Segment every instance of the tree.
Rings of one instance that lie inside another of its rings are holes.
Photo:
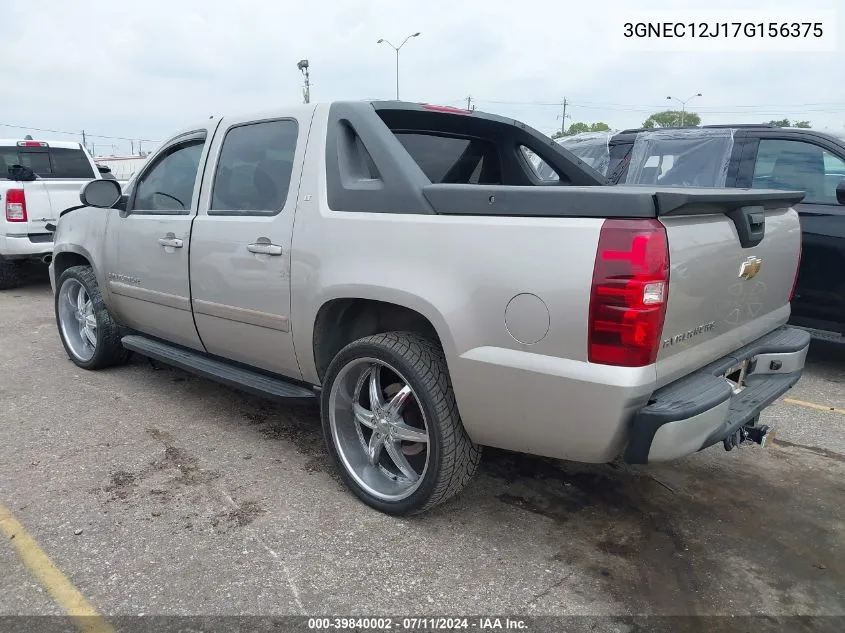
[[[700,124],[701,120],[700,116],[694,112],[674,110],[667,110],[662,112],[654,113],[643,122],[643,127],[648,129],[659,128],[676,127],[680,126],[682,117],[685,126],[689,125],[696,126]]]
[[[558,131],[552,134],[552,138],[556,139],[567,136],[588,132],[594,132],[611,131],[609,125],[603,122],[597,122],[589,124],[584,122],[573,122],[565,133]]]
[[[780,120],[772,120],[766,123],[776,127],[787,127],[806,128],[810,128],[811,126],[810,121],[796,121],[792,124],[788,118],[785,118]]]

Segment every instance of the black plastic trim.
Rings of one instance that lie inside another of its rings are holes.
[[[387,213],[434,214],[421,189],[430,182],[399,141],[379,118],[370,102],[339,102],[331,105],[328,116],[326,146],[327,196],[329,209],[339,211]],[[356,136],[375,166],[378,178],[370,178],[349,169],[357,141]]]
[[[548,217],[625,218],[652,218],[656,216],[652,191],[647,189],[634,191],[626,188],[606,186],[586,187],[558,186],[551,187],[527,186],[446,184],[431,184],[423,188],[424,195],[439,215]]]
[[[762,374],[749,376],[746,389],[733,397],[730,385],[721,377],[725,371],[743,360],[762,354],[799,352],[810,345],[810,334],[799,328],[784,326],[689,375],[655,392],[647,405],[637,412],[632,423],[631,437],[624,453],[625,461],[636,464],[646,464],[653,439],[658,429],[667,423],[691,418],[730,400],[730,408],[723,427],[713,432],[699,449],[706,448],[726,437],[759,415],[760,411],[787,391],[801,378],[802,371],[786,374]]]

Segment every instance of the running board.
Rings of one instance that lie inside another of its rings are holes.
[[[286,401],[314,401],[315,391],[280,378],[273,377],[211,358],[202,354],[138,335],[127,335],[120,340],[125,348],[141,355],[238,389],[258,395]]]

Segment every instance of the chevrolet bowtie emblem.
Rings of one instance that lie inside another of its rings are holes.
[[[755,256],[749,256],[741,265],[738,277],[742,279],[750,280],[758,274],[760,270],[762,262],[762,259]]]

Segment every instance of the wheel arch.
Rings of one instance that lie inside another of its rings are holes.
[[[93,259],[88,251],[84,248],[80,246],[63,245],[54,249],[53,258],[51,263],[54,273],[54,277],[57,283],[61,276],[68,268],[79,265],[87,265],[92,267],[98,282],[102,289],[103,285],[103,281],[98,273],[97,267],[93,263]]]
[[[392,331],[408,331],[415,332],[435,341],[440,345],[447,357],[454,346],[451,334],[442,315],[432,306],[416,297],[412,300],[377,298],[367,293],[358,293],[350,295],[325,299],[315,314],[311,336],[311,359],[316,377],[321,383],[331,361],[339,351],[349,343],[365,336]]]

